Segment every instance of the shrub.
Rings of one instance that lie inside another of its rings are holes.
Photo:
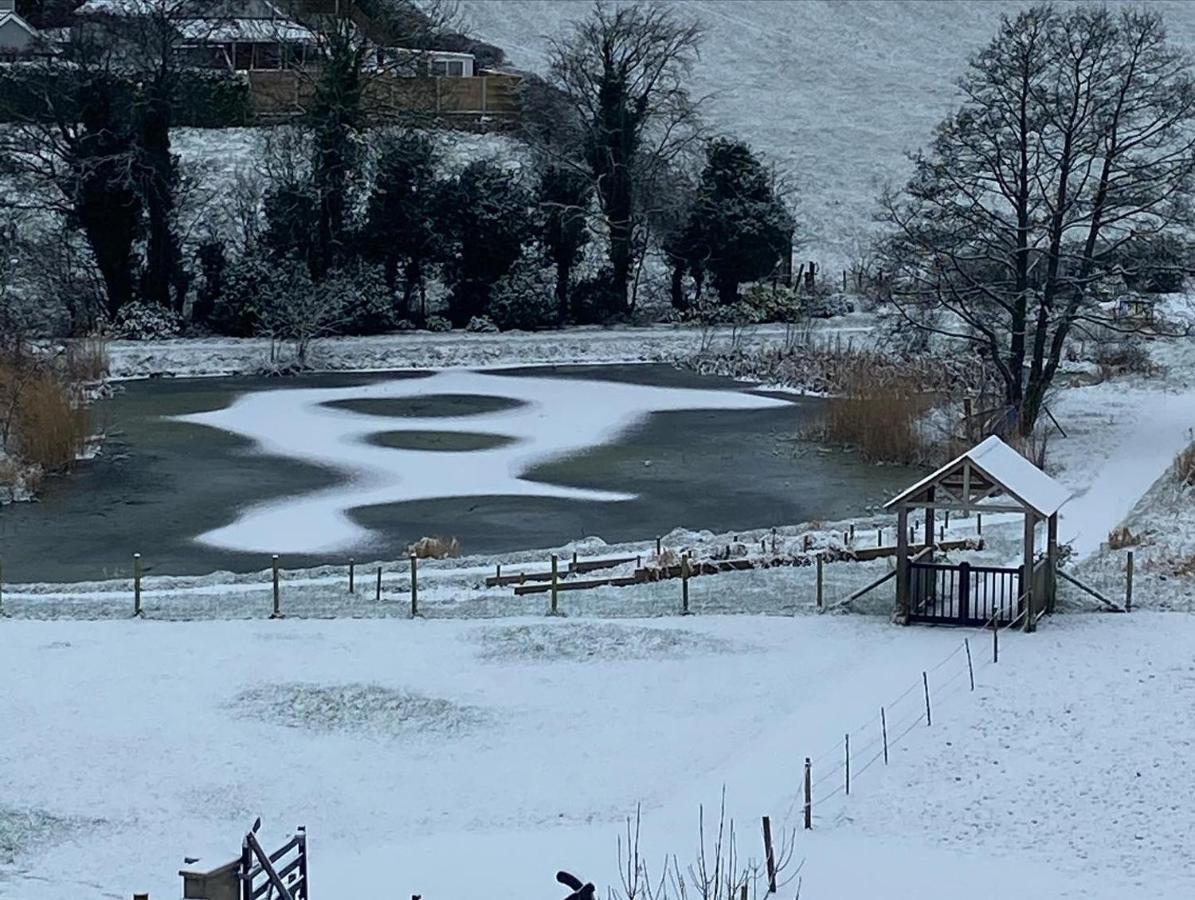
[[[134,340],[159,340],[178,336],[182,328],[181,319],[172,311],[163,306],[134,302],[123,307],[118,313],[109,329],[112,336],[119,339]]]
[[[613,271],[607,267],[600,270],[592,276],[578,280],[571,292],[571,306],[574,319],[579,324],[605,324],[621,312],[622,302],[616,289]]]
[[[424,537],[407,547],[408,556],[414,556],[420,559],[434,559],[457,558],[461,557],[461,546],[459,540],[454,537]]]
[[[1097,346],[1094,360],[1099,368],[1102,376],[1106,378],[1119,374],[1152,374],[1154,369],[1149,353],[1141,340],[1133,336],[1121,339],[1101,341]]]
[[[1123,268],[1126,284],[1132,289],[1147,293],[1173,293],[1182,291],[1185,273],[1188,267],[1189,249],[1184,241],[1172,235],[1155,235],[1148,238],[1128,242],[1122,247],[1117,260]]]
[[[490,316],[500,330],[522,329],[529,330],[557,323],[557,312],[552,274],[525,257],[517,262],[510,271],[495,284],[489,308]]]
[[[62,370],[66,378],[73,383],[93,383],[102,381],[108,375],[109,365],[106,346],[101,339],[91,338],[68,342],[62,361]]]
[[[452,324],[447,318],[437,315],[433,315],[428,317],[426,324],[426,330],[433,332],[448,332],[452,331]]]
[[[474,333],[493,333],[499,331],[498,327],[488,316],[474,316],[470,321],[466,327],[466,331]]]

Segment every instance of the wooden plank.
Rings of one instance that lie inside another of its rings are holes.
[[[575,562],[570,562],[568,572],[581,574],[638,562],[642,557],[636,556],[629,557],[600,559],[592,560],[582,560]]]
[[[556,582],[556,592],[583,590],[604,586],[628,586],[642,582],[638,576],[620,576],[601,579],[561,581]],[[553,584],[549,583],[539,583],[517,586],[513,589],[515,596],[522,596],[550,592]]]
[[[549,572],[535,572],[517,573],[512,575],[488,576],[485,580],[486,587],[519,585],[529,581],[534,582],[550,582],[553,575]]]
[[[1122,607],[1108,599],[1094,589],[1075,578],[1063,570],[1057,569],[1056,574],[1071,583],[1083,590],[1105,605],[1106,607],[1115,612],[1123,613],[1125,611]]]

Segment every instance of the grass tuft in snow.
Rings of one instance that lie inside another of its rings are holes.
[[[456,704],[450,701],[374,684],[319,685],[307,683],[283,683],[263,685],[246,690],[237,695],[232,704],[236,715],[286,727],[321,733],[371,733],[395,735],[435,732],[440,734],[455,733],[480,723],[484,718],[481,710]]]
[[[0,805],[0,865],[12,865],[21,857],[48,844],[66,839],[74,831],[90,824],[86,821],[60,817],[39,809],[17,809]]]
[[[595,661],[674,658],[706,654],[734,653],[739,648],[731,642],[684,630],[628,626],[609,623],[578,623],[517,625],[485,628],[480,632],[481,658],[491,661],[519,660],[533,662],[572,661]]]

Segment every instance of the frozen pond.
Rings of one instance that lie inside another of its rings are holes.
[[[818,413],[818,400],[773,394],[727,379],[696,376],[663,366],[595,366],[475,372],[460,370],[359,375],[316,375],[293,379],[238,378],[159,380],[130,383],[96,411],[111,433],[102,456],[70,477],[49,482],[41,502],[0,510],[0,532],[6,581],[78,580],[128,573],[130,554],[140,551],[155,574],[261,570],[276,551],[288,567],[399,556],[408,543],[424,535],[456,535],[467,552],[493,552],[556,545],[589,535],[615,541],[653,538],[678,526],[730,530],[863,513],[909,478],[900,468],[867,466],[848,453],[827,451],[797,438]]]

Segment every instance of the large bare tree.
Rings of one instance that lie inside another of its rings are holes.
[[[594,180],[608,244],[608,254],[619,312],[630,309],[629,288],[637,251],[645,243],[637,233],[645,224],[649,186],[658,183],[671,162],[698,143],[696,108],[689,91],[690,74],[697,57],[702,33],[698,23],[685,20],[667,5],[643,3],[612,6],[597,2],[586,17],[574,23],[567,35],[551,42],[550,82],[564,97],[579,126],[579,152]]]
[[[1118,13],[1092,5],[1057,8],[1047,3],[1006,18],[993,41],[976,55],[959,83],[966,100],[939,128],[931,148],[915,158],[916,173],[901,193],[883,198],[883,216],[892,232],[884,247],[885,264],[894,272],[892,299],[914,326],[971,343],[987,358],[1003,383],[1007,427],[1030,434],[1071,337],[1094,324],[1123,328],[1100,301],[1102,288],[1119,275],[1116,261],[1131,244],[1180,230],[1191,222],[1189,196],[1195,174],[1195,90],[1188,55],[1168,43],[1160,13],[1132,7]]]

